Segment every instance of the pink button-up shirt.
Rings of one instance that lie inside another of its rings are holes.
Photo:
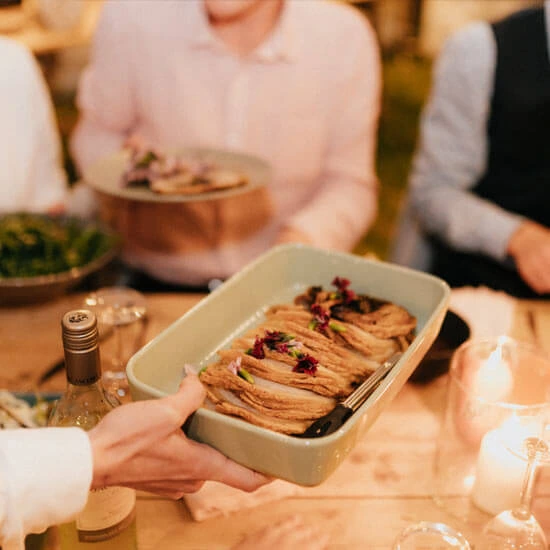
[[[127,234],[126,260],[164,280],[183,283],[201,283],[213,277],[227,277],[273,244],[280,229],[287,226],[305,232],[317,246],[349,251],[373,222],[376,214],[377,186],[374,161],[381,86],[379,54],[375,34],[365,18],[353,8],[322,0],[287,0],[274,32],[253,52],[244,58],[232,54],[211,30],[201,1],[131,1],[106,3],[94,43],[91,62],[82,79],[77,98],[82,115],[72,140],[72,150],[81,169],[119,148],[126,138],[136,134],[158,147],[173,150],[187,145],[227,149],[254,154],[270,162],[273,174],[267,189],[271,205],[263,217],[263,200],[218,201],[217,206],[164,208],[163,223],[172,225],[171,245],[163,246],[150,217],[152,209],[143,205],[127,211],[123,229]],[[174,242],[177,223],[180,233],[213,234],[205,246],[179,246]],[[175,219],[200,220],[191,228]],[[214,227],[201,226],[209,218]]]

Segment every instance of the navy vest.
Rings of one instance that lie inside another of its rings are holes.
[[[505,209],[525,216],[550,228],[550,61],[543,8],[535,8],[519,12],[492,25],[497,47],[497,60],[493,94],[487,131],[489,142],[487,171],[472,191],[476,194],[495,203]],[[432,238],[434,257],[432,272],[447,280],[451,286],[483,285],[521,297],[535,297],[535,293],[523,282],[512,264],[506,267],[482,255],[457,252],[436,238]]]

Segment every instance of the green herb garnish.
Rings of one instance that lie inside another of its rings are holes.
[[[346,327],[340,325],[334,322],[330,322],[329,325],[330,328],[334,331],[338,333],[342,333],[347,331]]]
[[[250,373],[245,369],[241,367],[238,371],[238,376],[239,376],[246,381],[252,384],[256,383],[255,382],[254,379]]]

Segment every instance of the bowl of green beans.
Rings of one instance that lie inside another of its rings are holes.
[[[52,216],[23,212],[0,215],[0,305],[8,305],[44,301],[59,296],[82,281],[88,276],[106,266],[117,254],[119,247],[119,240],[117,236],[99,223],[66,216]]]

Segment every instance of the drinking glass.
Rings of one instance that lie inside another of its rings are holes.
[[[542,463],[550,464],[550,428],[547,424],[540,435],[526,438],[520,446],[515,445],[508,441],[503,442],[507,449],[516,456],[526,461],[527,465],[520,494],[520,504],[515,508],[501,512],[488,522],[483,531],[482,550],[547,550],[548,542],[542,528],[533,514],[531,508],[533,490],[538,466]]]
[[[397,538],[393,546],[393,550],[416,550],[420,549],[433,550],[470,550],[471,547],[467,539],[458,531],[443,523],[429,522],[423,521],[409,526],[404,529]]]
[[[114,394],[122,401],[129,400],[129,391],[125,368],[130,358],[144,345],[145,341],[147,322],[147,306],[145,297],[139,292],[129,287],[105,287],[86,295],[84,303],[84,307],[93,311],[97,318],[98,323],[102,377],[106,390]]]

